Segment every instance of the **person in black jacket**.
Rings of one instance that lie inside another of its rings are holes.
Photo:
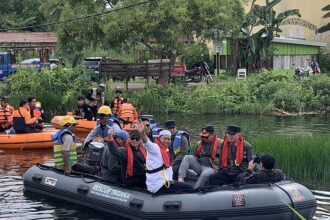
[[[137,131],[131,131],[128,139],[126,143],[125,148],[121,147],[122,148],[117,148],[114,142],[113,137],[113,129],[109,129],[109,134],[107,142],[108,148],[112,155],[118,159],[121,165],[121,178],[124,184],[129,187],[135,187],[146,188],[146,174],[145,170],[146,152],[142,145],[140,135]]]
[[[78,96],[77,99],[77,108],[74,112],[74,115],[75,119],[87,119],[88,121],[92,121],[94,116],[93,117],[93,113],[91,109],[85,102],[85,100],[83,96]]]
[[[274,157],[270,154],[264,153],[266,154],[262,154],[258,157],[250,162],[247,171],[240,177],[240,181],[238,181],[242,184],[253,184],[272,183],[279,182],[285,180],[285,176],[281,169],[273,169],[276,161]],[[260,163],[260,171],[257,172],[253,172],[256,163]]]

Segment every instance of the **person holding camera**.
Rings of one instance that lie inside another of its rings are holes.
[[[273,169],[276,161],[273,155],[266,153],[265,154],[261,154],[259,158],[258,155],[254,160],[250,161],[249,164],[247,171],[240,178],[239,182],[242,184],[255,184],[270,183],[279,182],[285,180],[285,176],[282,170],[278,169]],[[260,164],[260,170],[257,172],[253,172],[256,165],[256,164]]]
[[[248,142],[244,141],[243,136],[241,132],[241,128],[236,125],[229,125],[225,136],[220,149],[220,167],[217,173],[211,176],[209,180],[210,185],[220,185],[230,184],[236,182],[240,175],[242,175],[246,170],[250,161],[252,161],[253,155],[252,147]]]

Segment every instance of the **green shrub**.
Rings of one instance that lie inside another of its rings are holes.
[[[188,69],[191,69],[193,64],[204,59],[211,67],[211,64],[209,58],[209,53],[208,49],[206,45],[196,44],[192,44],[188,46],[185,53],[185,62]]]
[[[83,94],[90,83],[80,76],[80,72],[73,69],[56,68],[52,70],[44,70],[40,72],[34,69],[21,69],[15,74],[11,75],[10,80],[2,92],[2,95],[9,95],[11,104],[17,108],[19,100],[26,99],[30,96],[34,96],[37,100],[41,102],[43,107],[48,115],[62,114],[68,111],[72,111],[76,105],[76,98],[78,95]]]

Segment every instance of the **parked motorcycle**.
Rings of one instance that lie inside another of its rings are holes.
[[[298,67],[295,69],[294,79],[298,81],[304,78],[308,78],[307,77],[312,75],[313,74],[313,70],[312,70],[311,66],[306,67],[308,68]]]
[[[214,80],[210,72],[209,71],[209,67],[207,63],[203,60],[192,65],[193,69],[185,71],[185,77],[186,75],[189,79],[189,80],[185,82],[189,82],[198,83],[202,82],[203,79],[203,77],[207,84],[214,82]]]

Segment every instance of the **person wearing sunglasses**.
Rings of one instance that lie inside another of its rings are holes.
[[[151,142],[154,142],[153,131],[152,131],[150,122],[149,118],[145,117],[141,117],[141,120],[144,125],[146,129],[146,133]]]
[[[230,184],[236,182],[240,177],[240,175],[244,173],[248,167],[249,162],[251,162],[253,157],[253,153],[252,148],[250,144],[244,140],[243,135],[239,126],[235,125],[229,125],[225,136],[220,149],[220,168],[217,173],[210,177],[210,185],[219,185]]]
[[[135,187],[146,188],[145,162],[146,160],[146,152],[142,145],[141,140],[140,134],[135,130],[129,131],[129,136],[125,144],[125,148],[116,148],[113,137],[113,129],[109,129],[107,143],[110,153],[113,155],[114,159],[119,161],[121,168],[121,179],[124,185],[128,187]],[[115,171],[114,169],[111,171]]]
[[[200,135],[201,139],[198,143],[197,147],[195,151],[195,155],[187,155],[184,157],[179,170],[179,175],[178,182],[184,182],[184,179],[186,176],[189,168],[196,172],[199,176],[196,183],[194,187],[195,189],[206,186],[208,182],[209,177],[215,173],[214,164],[220,146],[220,142],[213,126],[211,125],[207,125],[202,128]]]
[[[148,191],[152,193],[163,192],[175,190],[191,190],[192,186],[184,183],[174,182],[172,178],[173,173],[170,161],[170,156],[168,152],[168,148],[171,142],[171,132],[167,130],[162,130],[159,134],[158,138],[156,138],[154,143],[150,141],[146,133],[146,127],[141,120],[136,120],[134,123],[134,127],[139,133],[141,137],[143,145],[147,153],[146,162],[146,183]]]
[[[171,133],[171,144],[169,148],[169,151],[171,155],[171,161],[173,172],[173,180],[178,180],[178,174],[181,163],[185,155],[187,155],[190,147],[189,135],[186,131],[178,130],[177,127],[176,122],[173,120],[169,120],[165,122],[165,126]]]
[[[12,115],[15,110],[13,107],[8,104],[8,98],[5,96],[1,98],[0,107],[0,132],[2,132],[6,130],[11,128],[13,123],[13,119]]]

